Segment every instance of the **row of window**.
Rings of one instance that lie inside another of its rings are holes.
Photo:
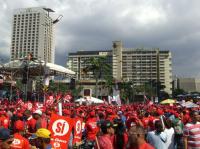
[[[21,47],[23,46],[19,47],[12,47],[12,52],[13,52],[17,50],[26,49],[26,48],[31,49],[33,50],[38,48],[38,45],[34,46],[25,46]],[[15,49],[15,50],[14,51],[14,49]]]
[[[21,25],[17,24],[18,25],[14,24],[13,29],[14,30],[18,29],[31,28],[36,28],[37,27],[38,28],[39,27],[39,23],[28,23],[30,24],[26,23],[28,24],[19,24]]]
[[[24,41],[21,37],[20,43],[22,43],[23,40],[24,43],[28,42],[28,43],[32,42],[36,42],[37,44],[38,40],[33,40],[35,39],[30,40],[24,39]],[[13,41],[12,44],[13,45],[16,43]],[[18,44],[17,42],[16,44]]]
[[[34,28],[33,30],[29,29],[30,30],[26,29],[28,30],[21,30],[21,33],[19,30],[15,31],[13,31],[13,34],[19,34],[19,33],[23,34],[32,33],[30,32],[35,33],[39,33],[39,29],[35,30]]]
[[[14,22],[14,25],[22,23],[20,24],[36,23],[39,23],[39,18],[35,19],[29,18],[30,19],[17,20],[18,21],[14,20],[13,24]],[[25,23],[25,22],[26,22],[27,23]]]
[[[22,15],[18,14],[19,15],[15,14],[14,17],[14,18],[18,17],[31,16],[39,16],[41,14],[39,13],[31,13],[29,14],[20,14]]]
[[[19,44],[13,45],[15,44],[12,44],[12,48],[16,47],[22,47],[31,46],[29,45],[35,46],[33,45],[38,46],[38,45],[37,41],[36,43],[32,42],[32,44],[30,43],[23,43],[23,46],[21,42],[19,45],[19,46],[17,45]]]
[[[20,56],[25,55],[29,53],[33,53],[37,54],[39,53],[35,51],[34,53],[34,50],[27,50],[25,51],[21,52],[23,51],[17,52],[14,53],[13,51],[12,56]]]
[[[34,39],[36,35],[37,38],[38,34],[37,32],[36,34],[34,33],[30,34],[32,33],[26,34],[20,33],[22,34],[13,34],[13,40],[15,40],[15,39],[20,37],[20,39],[24,39],[23,38],[25,39],[32,36]]]
[[[27,31],[28,29],[31,30],[31,29],[34,30],[39,28],[39,25],[31,25],[31,23],[28,27],[27,25],[25,26],[16,26],[18,27],[14,26],[13,28],[13,32],[14,31],[18,30],[17,31],[25,29],[24,30],[26,29]]]
[[[23,39],[23,38],[20,38],[21,39],[17,38],[15,40],[12,40],[13,45],[15,43],[17,46],[18,44],[22,44],[24,42],[24,43],[29,43],[28,41],[30,41],[30,40],[35,40],[36,43],[38,43],[38,38],[36,37],[36,38],[30,38],[30,37],[28,39],[27,38],[26,39],[25,38]],[[27,41],[27,40],[29,40]]]
[[[38,38],[31,38],[33,39],[29,38],[28,39],[26,38],[20,38],[20,41],[19,38],[16,39],[18,40],[12,40],[13,45],[15,43],[17,44],[21,43],[22,45],[22,42],[26,43],[26,42],[30,43],[32,40],[32,42],[36,42],[37,43],[38,42]]]

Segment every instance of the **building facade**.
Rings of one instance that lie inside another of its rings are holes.
[[[14,12],[12,25],[12,29],[11,50],[11,60],[13,60],[18,59],[27,55],[30,53],[35,57],[42,60],[49,62],[54,63],[55,52],[53,28],[53,23],[52,19],[49,15],[48,12],[41,7],[34,7],[32,8],[28,8],[16,9]]]
[[[162,51],[158,49],[150,49],[128,48],[124,48],[121,41],[114,41],[113,46],[111,50],[93,51],[81,51],[73,53],[69,53],[67,61],[67,67],[72,70],[76,72],[78,80],[92,80],[92,74],[86,75],[88,76],[83,77],[83,73],[81,71],[85,66],[84,61],[82,60],[92,57],[96,57],[104,55],[108,57],[108,62],[112,67],[112,75],[115,80],[119,81],[123,80],[128,81],[133,81],[134,85],[143,85],[148,82],[153,80],[156,81],[160,81],[165,87],[164,91],[172,95],[172,74],[171,51]]]
[[[182,89],[187,92],[189,93],[194,92],[200,92],[200,79],[198,78],[181,78],[181,77],[179,78],[176,76],[173,81],[174,82],[173,86],[174,84],[174,89]]]

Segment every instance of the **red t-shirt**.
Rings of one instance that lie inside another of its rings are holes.
[[[34,133],[36,130],[35,129],[36,125],[36,121],[32,116],[28,118],[27,123],[28,130],[30,133]]]
[[[98,133],[99,129],[97,125],[97,121],[96,118],[89,118],[87,122],[86,123],[85,128],[86,126],[87,135],[87,139],[92,141],[95,140],[96,134]]]
[[[11,145],[11,149],[30,149],[30,145],[27,139],[23,137],[18,133],[15,133],[14,136],[14,140]]]
[[[152,116],[149,118],[149,124],[150,130],[154,130],[155,129],[155,125],[154,127],[156,121],[159,120],[159,119]]]
[[[142,121],[144,128],[147,128],[149,124],[149,118],[148,117],[144,117],[142,120]]]
[[[3,116],[1,117],[0,118],[0,127],[8,128],[10,123],[9,118],[4,116]]]
[[[182,120],[184,124],[184,125],[188,123],[189,121],[190,123],[190,118],[189,114],[185,114],[184,116],[183,114],[183,120]]]
[[[153,147],[149,144],[147,143],[143,143],[145,144],[140,145],[140,147],[132,147],[132,146],[127,149],[154,149],[154,147]]]
[[[107,134],[105,135],[99,136],[98,139],[98,144],[100,149],[114,149],[113,146],[112,142],[111,141],[111,137]]]

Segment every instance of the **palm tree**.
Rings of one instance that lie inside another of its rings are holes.
[[[108,90],[108,94],[111,95],[113,92],[113,85],[114,85],[113,81],[113,77],[111,75],[107,76],[104,78],[105,80],[104,88],[105,86]]]
[[[112,75],[111,72],[112,68],[111,70],[111,66],[107,61],[108,57],[106,56],[103,56],[99,57],[92,57],[88,59],[87,59],[83,62],[87,65],[85,66],[87,67],[83,68],[83,70],[85,73],[92,72],[93,76],[95,80],[95,95],[97,98],[97,92],[98,80],[101,79],[105,79],[106,76],[111,75]]]

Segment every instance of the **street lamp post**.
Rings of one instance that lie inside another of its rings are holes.
[[[45,84],[45,80],[48,75],[47,72],[47,53],[45,53],[44,62],[45,60],[44,69],[44,82]],[[56,19],[52,21],[52,23],[53,25],[57,23],[62,19],[63,15],[59,15]],[[47,11],[48,18],[50,15],[48,14],[55,12],[55,11],[50,8],[42,8],[46,11]],[[43,24],[46,26],[51,26],[47,23]],[[44,96],[44,103],[46,99],[45,98],[45,93]],[[46,42],[45,43],[46,45]]]

